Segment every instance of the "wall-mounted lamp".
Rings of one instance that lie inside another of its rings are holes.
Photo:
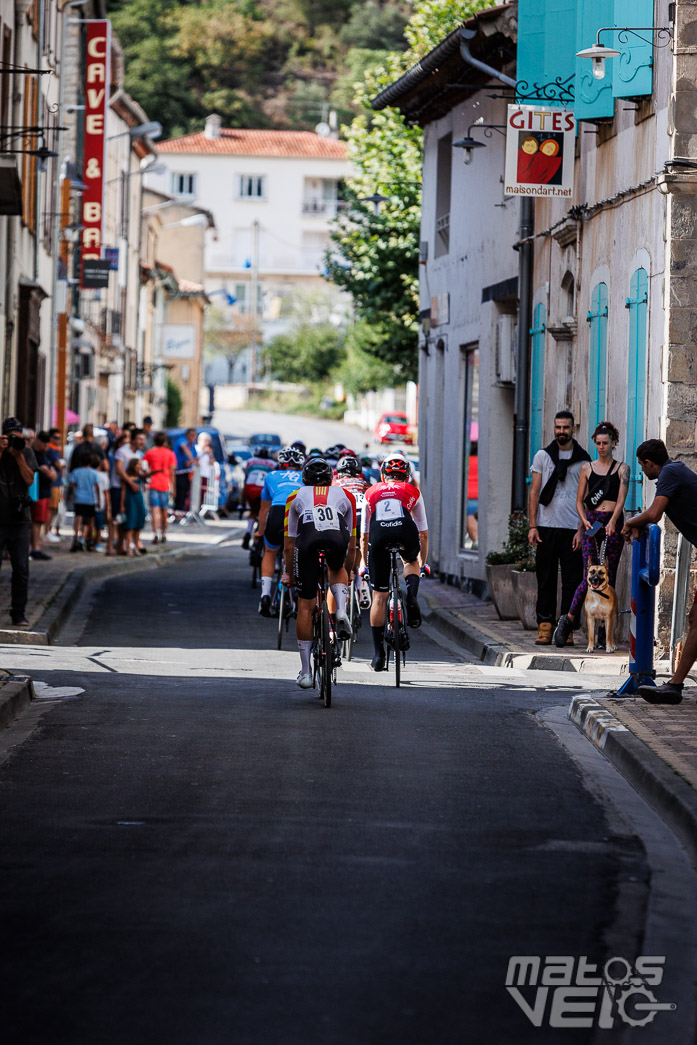
[[[476,122],[469,126],[465,137],[456,141],[452,142],[452,147],[462,148],[464,162],[467,166],[472,162],[474,150],[487,147],[485,143],[472,138],[471,133],[474,128],[481,128],[484,132],[485,137],[492,138],[494,130],[505,136],[505,125],[494,125],[479,123]]]
[[[595,44],[576,53],[576,57],[590,59],[592,63],[592,71],[594,78],[601,80],[605,77],[605,61],[609,58],[619,57],[624,53],[615,48],[600,43],[600,34],[606,32],[616,33],[618,43],[623,44],[628,43],[628,38],[630,34],[654,47],[661,47],[668,46],[673,37],[673,31],[671,27],[602,27],[597,31]],[[641,36],[641,32],[650,33],[657,39],[648,40]],[[660,44],[658,40],[666,41]]]
[[[161,136],[163,128],[159,121],[150,121],[130,128],[126,131],[111,136],[106,140],[111,141],[128,135],[132,140],[138,138],[144,138],[150,140],[155,140]]]

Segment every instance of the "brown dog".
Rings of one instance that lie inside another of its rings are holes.
[[[592,564],[588,568],[588,590],[584,602],[586,614],[588,633],[588,641],[587,652],[591,652],[595,649],[596,625],[604,623],[606,631],[606,639],[605,648],[606,652],[612,652],[616,649],[615,638],[615,632],[618,616],[617,598],[614,588],[610,586],[606,567]]]

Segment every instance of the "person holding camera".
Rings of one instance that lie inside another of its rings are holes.
[[[22,436],[22,425],[17,418],[9,417],[3,421],[0,439],[0,562],[5,549],[9,552],[12,572],[10,617],[14,625],[24,626],[29,624],[25,614],[28,594],[29,558],[31,535],[31,522],[29,489],[32,485],[38,466],[34,452]]]

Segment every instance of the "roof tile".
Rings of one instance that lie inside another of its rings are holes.
[[[157,143],[157,153],[176,153],[218,155],[237,155],[279,157],[305,157],[335,159],[344,159],[348,156],[346,143],[330,137],[321,137],[313,132],[241,129],[221,129],[220,137],[210,139],[201,131]]]

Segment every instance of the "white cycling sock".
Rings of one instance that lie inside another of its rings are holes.
[[[247,533],[251,535],[253,531],[256,520],[254,518],[250,517],[247,522]]]
[[[297,643],[301,661],[301,670],[303,674],[311,674],[311,668],[310,664],[312,640],[299,640],[298,638]]]
[[[346,584],[340,583],[331,584],[331,591],[335,599],[337,608],[337,613],[342,616],[346,616],[346,612],[348,593],[348,589]]]
[[[261,577],[261,591],[262,597],[267,595],[271,597],[273,582],[273,577]]]

